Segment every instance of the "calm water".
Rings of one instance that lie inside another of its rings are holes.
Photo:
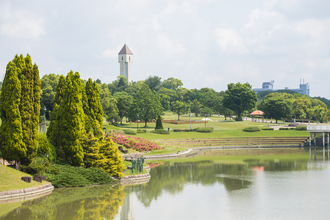
[[[218,164],[213,161],[204,160],[197,162],[175,163],[169,162],[152,169],[150,183],[133,186],[125,186],[121,185],[113,187],[108,185],[102,186],[65,189],[57,189],[50,195],[26,202],[0,205],[0,213],[7,213],[0,217],[1,220],[26,219],[54,220],[59,219],[67,220],[72,219],[135,219],[139,220],[158,219],[181,219],[276,219],[330,219],[329,203],[330,199],[330,165],[328,161],[302,161],[286,160],[260,161],[254,160],[246,161],[246,164],[232,164],[228,165]]]

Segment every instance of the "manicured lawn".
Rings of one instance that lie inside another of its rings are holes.
[[[5,191],[6,191],[29,188],[38,186],[49,183],[50,182],[44,181],[41,183],[32,180],[31,183],[27,183],[21,180],[21,177],[26,176],[32,176],[26,173],[24,173],[15,169],[0,164],[0,175],[1,179],[0,184],[0,192]]]

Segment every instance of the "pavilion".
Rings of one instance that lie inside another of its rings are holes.
[[[329,145],[330,125],[307,125],[307,130],[309,133],[309,146],[312,146],[312,136],[313,138],[315,149],[317,144],[316,137],[317,134],[322,134],[322,138],[323,154],[323,158],[325,158],[325,146],[328,146],[328,160],[330,155],[329,149]],[[325,140],[325,135],[327,136],[327,140]],[[311,147],[310,149],[310,156],[311,154]]]
[[[249,115],[252,116],[252,121],[253,121],[257,122],[259,118],[260,119],[262,120],[263,123],[264,121],[264,117],[265,113],[259,110],[255,110],[257,111],[254,111]]]

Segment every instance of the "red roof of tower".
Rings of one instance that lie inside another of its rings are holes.
[[[119,53],[120,54],[129,54],[133,55],[132,51],[131,51],[127,45],[125,44]]]

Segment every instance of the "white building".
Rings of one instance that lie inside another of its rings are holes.
[[[128,81],[128,83],[130,83],[132,82],[131,69],[131,64],[133,61],[133,54],[132,52],[126,44],[125,44],[121,50],[118,54],[118,61],[120,64],[120,75],[126,77]]]

